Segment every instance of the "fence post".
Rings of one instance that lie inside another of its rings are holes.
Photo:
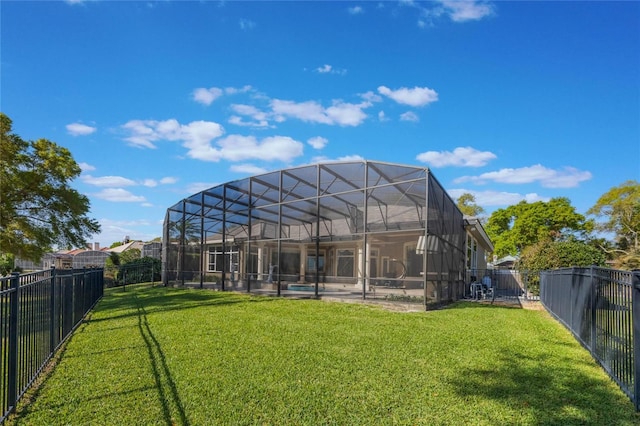
[[[632,307],[633,311],[632,315],[633,321],[633,334],[634,356],[634,402],[636,411],[640,411],[640,272],[637,271],[633,273],[632,280]]]
[[[56,292],[55,286],[56,278],[56,273],[55,266],[51,266],[50,291],[50,352],[53,353],[55,349],[57,344],[56,340],[57,334],[57,328],[56,297],[55,298]]]
[[[17,401],[18,359],[18,352],[19,308],[20,287],[19,273],[11,273],[11,290],[9,302],[10,315],[9,320],[9,336],[8,346],[9,350],[8,357],[8,406],[14,409]]]
[[[597,311],[598,293],[597,282],[594,278],[594,268],[595,267],[591,266],[590,271],[590,293],[591,301],[590,299],[591,319],[591,333],[590,340],[591,338],[590,347],[591,347],[590,351],[593,356],[597,353]]]

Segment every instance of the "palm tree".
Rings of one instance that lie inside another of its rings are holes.
[[[176,270],[176,280],[183,279],[182,272],[184,261],[183,257],[184,255],[184,249],[185,245],[192,241],[196,241],[199,237],[199,228],[194,224],[196,223],[186,220],[178,220],[170,224],[170,236],[178,241],[178,250]]]

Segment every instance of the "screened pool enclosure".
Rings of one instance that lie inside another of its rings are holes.
[[[473,235],[467,231],[462,213],[427,168],[368,161],[315,164],[271,172],[227,183],[207,189],[182,200],[167,210],[163,231],[163,281],[164,285],[185,286],[264,293],[382,299],[426,303],[459,299],[465,294],[465,276],[468,259],[467,240]]]

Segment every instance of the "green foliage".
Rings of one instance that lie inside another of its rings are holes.
[[[12,133],[12,120],[4,114],[0,112],[0,195],[0,247],[3,253],[9,253],[17,257],[34,261],[38,261],[46,251],[55,245],[62,246],[86,247],[87,238],[101,230],[98,222],[86,216],[90,209],[89,198],[70,187],[69,183],[80,174],[81,170],[68,150],[48,140],[24,141],[17,135]]]
[[[640,265],[640,184],[636,180],[631,180],[611,189],[600,197],[597,202],[587,213],[595,216],[603,220],[596,225],[598,230],[615,234],[617,245],[616,251],[619,258],[617,263],[632,270],[634,265]]]
[[[37,393],[34,401],[20,412],[15,424],[36,425],[68,424],[81,425],[125,424],[130,425],[325,425],[569,425],[596,426],[637,424],[640,419],[631,402],[568,331],[544,312],[467,303],[427,313],[398,313],[356,304],[254,297],[233,293],[132,285],[128,290],[110,289],[91,316],[69,342],[59,363]]]
[[[475,195],[468,193],[463,193],[457,200],[457,206],[464,215],[476,217],[484,213],[485,209],[475,203]]]
[[[602,251],[590,244],[574,240],[569,241],[541,241],[526,248],[523,252],[518,263],[518,269],[529,272],[528,288],[536,295],[539,288],[539,271],[567,267],[605,266],[606,257]]]
[[[140,260],[141,256],[141,252],[140,249],[135,248],[131,248],[121,253],[119,253],[119,260],[121,265],[125,265],[136,262],[136,261]]]
[[[120,265],[120,257],[118,253],[114,252],[110,252],[109,257],[105,262],[106,266],[116,266]]]
[[[10,254],[4,254],[0,253],[0,276],[5,276],[10,274],[14,269],[14,256]]]
[[[525,248],[545,240],[557,241],[577,235],[585,238],[593,229],[594,223],[575,211],[568,198],[554,198],[547,202],[541,202],[529,203],[524,201],[506,208],[494,211],[487,221],[485,228],[494,245],[494,253],[499,257],[510,255],[519,255]]]
[[[117,283],[120,285],[159,281],[161,277],[161,260],[149,257],[140,258],[138,257],[120,265],[117,275]]]
[[[614,263],[614,267],[618,269],[629,270],[640,269],[640,250],[631,250],[620,255],[615,259]]]

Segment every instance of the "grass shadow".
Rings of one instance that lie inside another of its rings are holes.
[[[147,350],[157,389],[162,406],[162,411],[167,425],[172,426],[176,424],[171,412],[172,407],[177,411],[180,423],[179,424],[185,425],[189,424],[187,417],[174,380],[167,364],[165,355],[160,344],[153,333],[149,325],[145,308],[139,302],[137,311],[138,317],[138,327],[145,344]]]
[[[143,306],[147,314],[198,308],[205,306],[219,306],[250,302],[255,303],[261,303],[275,300],[274,298],[263,296],[213,291],[205,289],[194,289],[139,286],[141,287],[130,286],[125,290],[119,290],[109,291],[94,309],[95,315],[85,321],[89,323],[97,323],[112,320],[138,316],[138,307]]]
[[[640,424],[640,415],[635,413],[635,419],[629,419],[627,423],[620,423],[621,418],[609,414],[616,412],[628,412],[630,401],[621,396],[607,379],[583,372],[579,364],[574,359],[553,354],[516,352],[506,349],[495,362],[488,360],[484,365],[465,368],[451,381],[453,388],[462,397],[475,396],[496,401],[503,405],[531,414],[532,419],[526,424],[537,425],[587,425]],[[564,348],[555,353],[567,352]]]

